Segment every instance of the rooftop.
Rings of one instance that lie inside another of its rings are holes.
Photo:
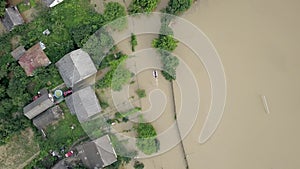
[[[101,112],[101,108],[98,100],[94,91],[91,86],[90,86],[80,89],[80,90],[65,98],[66,103],[72,114],[76,114],[79,121],[82,122],[88,121],[91,117]]]
[[[50,61],[42,49],[43,45],[40,41],[39,43],[38,43],[29,49],[20,57],[18,62],[25,71],[27,76],[32,76],[35,69],[36,69],[43,66],[47,66],[52,63]]]
[[[89,142],[82,145],[77,146],[78,156],[87,167],[91,169],[98,168],[102,168],[112,164],[113,163],[117,161],[117,157],[113,147],[112,146],[110,139],[108,135],[106,135],[94,141]]]
[[[16,6],[14,7],[10,7],[5,9],[5,15],[2,21],[4,26],[5,26],[7,30],[11,31],[14,27],[15,26],[20,25],[24,23],[24,21],[19,11]]]
[[[51,98],[52,96],[49,94],[43,94],[37,99],[29,104],[23,108],[24,115],[30,119],[32,119],[40,114],[49,108],[54,105],[54,103]]]
[[[67,87],[72,87],[77,83],[93,75],[97,72],[96,68],[88,53],[84,52],[82,49],[78,49],[69,53],[66,55],[55,64],[58,68],[61,75]]]
[[[62,109],[58,106],[60,105],[57,105],[49,109],[43,113],[42,113],[33,119],[33,124],[39,129],[46,129],[44,128],[56,121],[59,120],[63,113]]]

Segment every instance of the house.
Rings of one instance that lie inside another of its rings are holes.
[[[79,121],[80,122],[85,122],[95,115],[101,112],[101,108],[98,100],[94,91],[91,86],[89,86],[75,92],[71,95],[65,98],[66,103],[68,107],[70,110],[71,114],[76,114]]]
[[[44,129],[49,125],[57,121],[62,117],[63,113],[62,109],[58,106],[60,105],[57,105],[53,107],[40,114],[33,119],[33,123],[39,130]]]
[[[52,94],[48,93],[49,92],[44,93],[41,92],[40,96],[35,100],[23,108],[23,110],[24,114],[27,118],[32,119],[40,114],[46,110],[54,105],[54,102]]]
[[[87,53],[81,49],[78,49],[67,54],[55,64],[57,67],[61,76],[65,83],[67,87],[78,88],[82,86],[86,86],[95,83],[96,72],[97,72],[96,68],[93,62],[88,53]]]
[[[14,59],[18,61],[19,59],[26,51],[24,47],[25,46],[19,46],[19,47],[15,49],[11,52],[11,56],[12,55]]]
[[[32,76],[35,69],[36,69],[43,66],[47,66],[52,63],[51,62],[44,52],[43,50],[45,47],[46,46],[42,43],[40,42],[38,43],[26,51],[24,53],[21,57],[20,55],[18,62],[25,71],[27,76]],[[18,55],[17,54],[13,57],[16,58],[17,58]]]
[[[14,7],[10,7],[5,9],[5,14],[3,20],[2,18],[2,22],[6,29],[9,31],[13,30],[14,27],[20,25],[24,23],[24,21],[19,11],[15,5]]]
[[[84,165],[90,169],[100,169],[110,165],[117,161],[117,156],[115,151],[113,147],[109,136],[105,135],[93,141],[80,145],[76,147],[78,153],[77,155],[81,160]]]
[[[59,4],[60,3],[64,1],[62,0],[42,0],[42,1],[46,6],[51,8]]]

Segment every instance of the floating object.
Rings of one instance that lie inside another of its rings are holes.
[[[156,78],[158,77],[158,73],[157,70],[154,70],[153,73],[153,77]]]
[[[261,96],[264,106],[265,110],[267,114],[271,114],[270,113],[267,100],[266,98],[267,97],[263,95]]]

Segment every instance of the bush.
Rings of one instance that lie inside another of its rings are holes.
[[[135,47],[136,47],[138,43],[137,42],[136,35],[132,33],[131,36],[131,42],[130,40],[131,44],[133,53],[135,51]]]
[[[136,93],[140,99],[141,98],[146,97],[146,93],[144,89],[138,89],[137,88]]]
[[[122,85],[126,84],[130,80],[131,76],[131,72],[127,69],[125,68],[124,63],[128,56],[126,55],[122,55],[119,59],[111,61],[109,65],[110,65],[110,69],[101,80],[97,82],[96,87],[99,88],[106,88],[110,87],[115,91],[119,91],[122,89]]]
[[[0,0],[0,17],[3,17],[5,14],[5,8],[7,3],[6,0]]]
[[[152,154],[158,151],[159,147],[158,143],[156,140],[157,133],[152,125],[148,123],[139,123],[135,128],[137,132],[137,140],[136,144],[140,151],[141,150],[144,154],[148,155]]]
[[[166,8],[166,12],[170,14],[178,15],[189,9],[192,3],[192,0],[170,0],[167,7]]]
[[[127,27],[127,23],[125,7],[120,4],[117,2],[110,2],[105,5],[105,10],[103,15],[105,22],[109,24],[109,26],[115,30],[121,31],[122,30]]]
[[[168,51],[172,51],[176,49],[178,41],[175,39],[174,39],[172,35],[160,35],[159,38],[154,39],[152,43],[152,45],[155,49],[156,48]]]
[[[158,0],[133,0],[130,5],[129,8],[129,12],[130,14],[143,13],[149,13],[153,11],[157,6],[158,2]]]
[[[136,161],[134,163],[134,168],[137,169],[143,169],[144,168],[144,164],[142,162]]]

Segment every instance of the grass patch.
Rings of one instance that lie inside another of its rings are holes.
[[[30,9],[30,8],[34,8],[36,5],[36,4],[35,0],[30,0],[30,4],[28,5],[23,2],[22,2],[17,5],[18,9],[20,12],[21,13]]]
[[[11,141],[4,146],[0,146],[0,167],[1,169],[8,168],[17,168],[29,159],[35,154],[39,152],[39,150],[38,143],[34,141],[34,134],[32,130],[28,128],[27,129],[12,137]]]

